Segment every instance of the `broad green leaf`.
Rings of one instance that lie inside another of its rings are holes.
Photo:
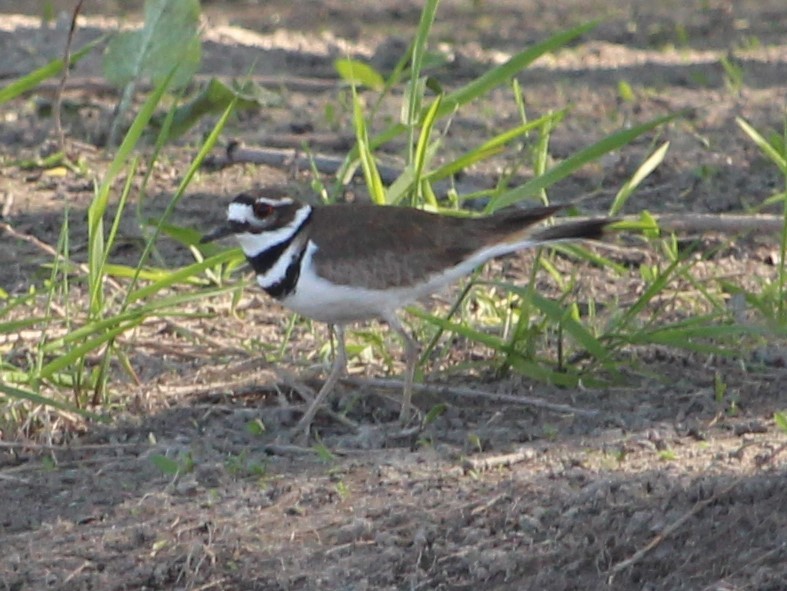
[[[174,476],[180,472],[180,463],[161,454],[152,454],[150,457],[150,461],[163,473],[167,475]]]
[[[253,82],[249,81],[240,84],[233,82],[230,86],[214,77],[199,94],[188,102],[177,107],[172,116],[172,121],[169,135],[170,139],[179,137],[199,121],[203,116],[224,111],[232,101],[236,99],[236,109],[247,110],[281,105],[282,100],[280,96],[261,87]],[[157,126],[163,123],[163,119],[157,117],[153,119],[151,123]]]
[[[356,60],[348,59],[337,59],[334,63],[335,68],[342,79],[349,84],[355,86],[365,86],[377,91],[381,91],[385,86],[385,82],[383,76],[368,64]]]
[[[179,88],[189,82],[199,66],[201,58],[201,44],[198,34],[200,8],[198,0],[146,0],[144,11],[144,25],[140,30],[120,32],[110,41],[104,59],[104,73],[109,82],[118,87],[123,87],[136,80],[149,78],[156,86],[171,74],[174,68],[178,68],[171,80],[173,88]]]
[[[774,420],[777,426],[783,433],[787,435],[787,411],[780,412],[774,412]]]

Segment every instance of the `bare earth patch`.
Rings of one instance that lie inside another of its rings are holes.
[[[446,345],[430,369],[442,383],[572,406],[586,415],[439,391],[416,396],[422,411],[444,401],[448,410],[420,433],[392,428],[400,393],[361,382],[345,385],[335,407],[360,427],[355,429],[321,413],[316,426],[325,450],[301,450],[281,445],[277,437],[296,422],[303,403],[291,387],[320,377],[323,332],[297,323],[281,367],[264,361],[281,343],[289,317],[261,294],[249,288],[232,318],[226,301],[216,300],[204,319],[149,322],[123,340],[141,383],[117,380],[112,423],[87,427],[54,414],[49,436],[13,440],[0,429],[0,589],[216,589],[239,590],[490,589],[787,590],[787,439],[774,423],[773,412],[787,408],[784,343],[767,343],[732,360],[651,347],[628,351],[626,383],[616,388],[568,390],[490,374],[487,350],[458,339]],[[628,214],[644,209],[659,213],[744,211],[778,190],[781,178],[736,127],[735,116],[781,133],[787,102],[787,11],[782,0],[651,3],[582,0],[578,2],[444,2],[434,32],[450,60],[434,74],[450,89],[547,34],[598,16],[601,25],[572,48],[537,63],[521,76],[531,118],[570,103],[573,111],[553,136],[554,156],[565,157],[622,126],[690,106],[692,113],[659,133],[672,144],[667,159],[628,204]],[[315,3],[208,3],[203,75],[243,76],[251,69],[285,98],[280,106],[236,119],[225,134],[252,146],[301,147],[341,157],[353,138],[348,115],[342,111],[332,61],[349,53],[386,67],[414,31],[419,3],[335,1]],[[44,280],[49,256],[41,244],[56,245],[65,204],[69,206],[75,257],[84,257],[84,214],[94,190],[86,178],[22,169],[19,160],[41,156],[52,125],[45,108],[52,86],[0,107],[0,204],[3,220],[34,241],[2,235],[0,287],[17,294]],[[242,166],[199,174],[172,222],[205,231],[222,215],[226,197],[252,184],[286,183],[308,192],[302,171]],[[28,3],[0,2],[4,78],[19,76],[61,54],[64,31],[16,14]],[[741,284],[774,277],[775,237],[755,234],[727,243],[725,237],[705,237],[702,246],[714,255],[697,265],[697,274],[735,276]],[[602,211],[653,145],[647,137],[551,189],[555,202],[597,192],[587,208]],[[90,143],[106,121],[113,94],[101,85],[98,54],[75,68],[66,98],[75,108],[65,120],[71,138]],[[502,89],[453,120],[447,151],[457,153],[518,118],[511,91]],[[643,286],[636,269],[622,279],[557,258],[560,270],[578,275],[578,291],[586,301],[632,303]],[[145,211],[151,217],[161,214],[208,121],[154,170]],[[729,89],[719,60],[732,48],[743,67],[743,88]],[[115,260],[131,263],[140,253],[138,228],[124,227]],[[526,282],[531,255],[526,254],[485,271]],[[81,22],[77,46],[113,24],[114,15],[92,15]],[[507,162],[502,159],[467,175],[472,186],[493,186]],[[21,334],[2,343],[2,355],[25,355],[35,336]],[[354,378],[386,374],[383,363],[355,358]],[[656,256],[631,243],[611,256],[624,263]],[[191,255],[172,241],[160,250],[171,265],[188,263]],[[617,84],[624,79],[636,90],[636,101],[621,103]],[[184,469],[176,478],[161,471],[160,455],[175,461]],[[106,154],[83,148],[92,168],[106,167]],[[383,106],[381,118],[398,115],[394,102]],[[401,348],[388,339],[395,361]],[[542,277],[544,293],[555,288]]]

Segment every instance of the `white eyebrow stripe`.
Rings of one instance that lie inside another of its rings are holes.
[[[283,197],[278,199],[273,199],[262,197],[255,198],[255,202],[263,203],[275,207],[281,205],[288,205],[294,202],[291,198],[287,197]]]

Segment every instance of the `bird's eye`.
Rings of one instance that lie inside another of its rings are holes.
[[[253,211],[256,217],[260,219],[264,219],[271,215],[274,211],[274,207],[268,203],[257,201],[253,205]]]

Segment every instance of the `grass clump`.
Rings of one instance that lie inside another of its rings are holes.
[[[103,174],[81,170],[94,181],[94,195],[87,212],[87,257],[80,263],[73,254],[72,211],[64,210],[61,232],[44,281],[24,293],[2,293],[0,335],[33,334],[0,351],[0,415],[6,424],[35,431],[35,411],[46,406],[63,416],[91,417],[118,401],[112,395],[115,380],[139,381],[129,351],[138,332],[151,322],[209,316],[203,302],[227,294],[236,305],[243,283],[225,281],[242,261],[237,250],[197,248],[198,230],[175,226],[169,219],[207,154],[213,149],[244,88],[247,108],[256,106],[250,86],[218,87],[212,82],[194,101],[211,96],[209,103],[187,103],[196,117],[222,109],[216,124],[201,144],[161,217],[149,226],[138,208],[136,220],[145,242],[136,265],[119,265],[111,258],[121,223],[135,197],[140,204],[150,172],[145,173],[141,188],[134,185],[141,168],[152,172],[171,136],[184,132],[194,120],[181,121],[178,106],[157,114],[174,86],[185,86],[178,62],[151,77],[157,84],[138,111]],[[787,228],[780,234],[778,276],[754,289],[722,277],[702,278],[697,270],[707,254],[686,248],[660,228],[658,219],[646,211],[638,219],[619,222],[618,230],[638,233],[637,247],[655,251],[655,256],[632,270],[607,252],[573,245],[535,253],[527,283],[473,276],[454,305],[439,313],[412,310],[416,330],[426,337],[421,367],[430,362],[445,332],[493,351],[496,371],[517,371],[534,380],[568,387],[604,385],[622,381],[633,350],[654,345],[699,355],[738,355],[742,347],[785,336]],[[330,198],[339,194],[357,171],[361,171],[369,197],[381,206],[409,205],[453,215],[475,215],[526,202],[548,203],[553,185],[652,133],[657,135],[639,164],[610,201],[608,215],[619,216],[635,191],[665,159],[671,145],[657,134],[681,114],[669,114],[615,131],[559,159],[550,152],[552,136],[572,113],[563,104],[534,118],[526,110],[526,94],[516,76],[547,53],[560,50],[592,30],[596,23],[583,24],[540,41],[455,88],[447,89],[431,68],[430,40],[439,2],[427,0],[411,44],[387,75],[350,57],[337,60],[336,69],[349,94],[348,111],[355,141],[333,178],[314,175],[313,183]],[[492,131],[454,154],[445,149],[453,126],[462,113],[501,88],[509,91],[519,119],[504,129]],[[642,287],[630,300],[601,302],[581,297],[579,267],[596,270],[611,283],[634,274]],[[781,204],[787,221],[787,132],[767,135],[740,119],[739,126],[785,177],[785,189],[766,199],[766,205]],[[510,163],[493,188],[462,192],[461,174],[503,157]],[[162,233],[176,239],[193,253],[193,263],[170,269],[156,251]],[[62,69],[62,63],[31,74],[0,91],[0,101],[9,100]],[[369,331],[355,333],[367,346],[354,346],[357,351],[373,350],[390,366],[387,340]],[[396,145],[401,168],[392,179],[382,174],[382,151]],[[756,315],[755,321],[741,321],[728,304],[730,296],[740,296]],[[136,150],[152,121],[157,134],[151,153],[145,158]],[[637,99],[626,82],[617,90],[627,103]],[[123,83],[128,90],[144,74],[143,59],[137,72]],[[400,116],[388,120],[380,114],[394,101]],[[193,66],[193,50],[180,57]],[[273,355],[284,356],[284,344]],[[85,55],[75,51],[72,62]]]

